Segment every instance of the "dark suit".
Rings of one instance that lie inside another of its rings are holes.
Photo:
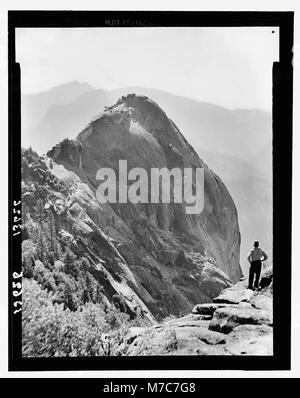
[[[268,257],[266,253],[260,248],[258,247],[254,247],[251,251],[247,257],[247,258],[250,263],[249,278],[248,289],[252,289],[254,277],[255,277],[254,287],[257,288],[259,287],[259,283],[262,265],[262,258],[264,262]]]
[[[249,273],[249,281],[248,288],[252,288],[254,277],[255,275],[255,278],[254,287],[258,288],[259,284],[260,277],[262,265],[262,261],[261,260],[257,260],[251,262]]]

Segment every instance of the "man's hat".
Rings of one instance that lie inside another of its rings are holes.
[[[258,247],[259,245],[259,241],[255,241],[254,243],[254,247]]]

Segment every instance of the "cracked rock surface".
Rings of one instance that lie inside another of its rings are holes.
[[[180,318],[172,319],[152,327],[137,331],[131,330],[130,334],[131,340],[126,355],[273,355],[272,283],[258,291],[253,292],[247,288],[247,282],[245,278],[232,287],[224,290],[219,296],[215,298],[213,303],[199,304],[194,307],[192,313]],[[273,272],[268,268],[263,271],[262,281],[265,275]]]

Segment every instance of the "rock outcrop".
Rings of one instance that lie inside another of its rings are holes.
[[[73,233],[70,228],[73,223],[79,226],[80,232],[93,239],[94,244],[98,251],[106,240],[116,250],[126,267],[126,271],[118,266],[112,256],[110,270],[106,264],[102,265],[109,273],[113,269],[119,269],[125,282],[143,302],[156,319],[170,315],[189,312],[195,304],[209,302],[225,288],[230,286],[241,277],[239,258],[240,236],[236,208],[230,195],[222,182],[199,157],[182,135],[176,126],[158,106],[148,98],[131,94],[120,99],[114,106],[106,108],[104,113],[95,118],[78,136],[76,140],[65,140],[47,153],[48,157],[44,160],[48,170],[58,181],[67,185],[69,192],[66,197],[64,210],[70,223],[64,226],[68,232]],[[198,167],[204,168],[205,193],[204,210],[199,215],[185,214],[185,204],[172,203],[166,204],[132,203],[99,204],[94,196],[99,183],[95,177],[100,167],[111,167],[118,174],[119,160],[128,160],[128,170],[134,167],[141,167],[150,172],[151,168]],[[105,234],[105,238],[99,238],[99,234]],[[95,257],[95,265],[100,263]],[[50,157],[53,164],[50,169]],[[83,219],[89,217],[88,223]],[[95,235],[95,230],[100,231]]]
[[[73,140],[65,140],[56,146],[44,157],[40,157],[31,150],[23,151],[23,172],[22,195],[28,210],[27,230],[32,234],[40,217],[35,205],[41,197],[46,214],[53,213],[57,233],[64,237],[79,259],[82,255],[88,260],[89,270],[101,287],[104,298],[110,302],[114,301],[116,294],[132,318],[138,311],[153,323],[171,314],[177,315],[190,312],[196,303],[208,303],[225,288],[230,288],[241,276],[239,261],[240,236],[236,209],[232,199],[223,183],[203,162],[182,135],[176,126],[159,107],[147,97],[128,95],[97,117]],[[151,168],[204,168],[204,210],[199,214],[186,214],[184,204],[178,203],[161,204],[99,203],[94,195],[99,184],[95,176],[100,167],[110,167],[118,173],[119,160],[127,160],[129,168],[142,167],[149,172]],[[48,228],[51,233],[52,228],[49,224]]]
[[[124,344],[128,347],[125,355],[273,355],[272,290],[272,283],[266,286],[255,292],[246,288],[248,282],[244,279],[229,289],[225,290],[215,299],[215,303],[201,304],[195,306],[192,313],[183,317],[167,321],[149,328],[132,328],[125,338]],[[272,273],[270,268],[264,271],[262,283],[267,273]],[[232,304],[233,291],[236,295]]]

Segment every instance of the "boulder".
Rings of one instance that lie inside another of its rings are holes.
[[[273,321],[271,311],[258,310],[254,308],[249,309],[236,307],[230,308],[223,308],[217,309],[214,313],[213,318],[208,329],[228,334],[236,327],[243,324],[262,325],[260,324],[272,325]]]
[[[128,331],[127,335],[126,333],[125,341],[127,344],[131,344],[137,337],[144,333],[146,329],[143,327],[131,327]]]
[[[192,314],[198,314],[200,315],[212,317],[214,313],[217,309],[222,308],[231,307],[231,305],[230,304],[222,303],[207,303],[203,304],[197,304],[192,310]]]
[[[264,289],[268,287],[272,284],[273,276],[273,268],[272,264],[267,264],[269,265],[264,266],[262,270],[261,277],[259,285],[261,289]]]
[[[256,294],[251,298],[250,302],[252,306],[258,309],[266,310],[271,312],[273,309],[273,297],[270,296],[265,294]]]
[[[229,335],[230,339],[228,340],[225,348],[227,352],[233,355],[273,355],[273,328],[269,326],[265,325],[256,325],[245,324],[236,327]]]
[[[77,203],[74,203],[69,209],[70,212],[73,217],[79,217],[82,211],[82,210],[81,206]]]
[[[162,324],[159,325],[161,326],[166,325],[172,327],[187,327],[185,326],[194,327],[202,327],[202,326],[207,324],[210,322],[211,318],[210,316],[200,315],[190,314],[180,318],[175,318],[166,322]]]
[[[222,291],[220,295],[214,299],[214,303],[224,303],[237,304],[241,302],[248,301],[250,300],[254,293],[251,289],[245,289],[244,286],[239,286],[235,285],[235,286],[226,289]]]
[[[242,301],[239,303],[238,304],[238,308],[252,308],[252,306],[250,302],[246,302]]]
[[[229,337],[221,333],[212,331],[205,327],[200,326],[201,319],[197,324],[197,321],[182,320],[178,324],[169,322],[168,323],[149,328],[144,332],[132,339],[128,340],[129,344],[126,355],[200,355],[225,355],[225,351],[223,347]]]

